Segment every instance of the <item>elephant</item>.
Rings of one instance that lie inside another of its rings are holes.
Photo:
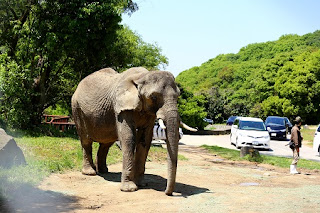
[[[175,78],[170,72],[164,71],[149,71],[142,67],[135,67],[119,73],[110,68],[104,68],[89,75],[80,82],[72,97],[71,105],[73,117],[80,140],[83,152],[83,160],[82,173],[86,175],[95,175],[98,173],[107,173],[108,169],[106,163],[106,159],[110,146],[119,139],[122,149],[123,164],[121,178],[121,191],[129,192],[138,190],[138,186],[144,185],[144,176],[146,159],[150,148],[153,135],[153,130],[155,119],[159,119],[159,122],[166,133],[166,138],[168,162],[168,173],[167,184],[165,194],[170,196],[173,193],[175,184],[177,167],[180,117],[178,113],[177,102],[180,92],[175,82]],[[92,153],[92,142],[98,142],[99,144],[95,163],[93,162]]]

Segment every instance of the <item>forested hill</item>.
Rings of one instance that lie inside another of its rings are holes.
[[[302,36],[296,35],[285,35],[280,37],[279,40],[262,43],[249,44],[248,46],[241,48],[237,54],[222,54],[204,63],[198,67],[194,67],[181,73],[176,79],[183,89],[196,94],[205,94],[208,101],[208,115],[215,120],[223,119],[230,115],[244,115],[257,116],[263,118],[269,115],[275,115],[286,116],[292,118],[299,114],[304,119],[306,123],[315,123],[320,121],[320,99],[319,95],[320,87],[320,30]]]

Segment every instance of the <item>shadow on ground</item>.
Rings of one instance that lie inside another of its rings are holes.
[[[164,192],[166,187],[167,179],[164,178],[158,175],[146,174],[145,175],[145,180],[146,186],[139,187],[139,190],[148,189],[152,189],[158,191],[162,191]],[[175,186],[175,188],[174,192],[182,194],[181,195],[181,196],[186,197],[198,194],[205,193],[209,193],[209,189],[190,185],[177,182]],[[121,173],[115,173],[110,172],[110,173],[105,174],[101,174],[99,175],[105,179],[105,180],[113,182],[121,182]]]
[[[47,191],[41,190],[32,186],[28,184],[13,184],[4,179],[0,179],[1,184],[0,193],[0,212],[7,213],[23,212],[26,213],[45,213],[68,212],[72,212],[77,209],[81,209],[78,205],[79,198],[77,197],[64,194],[52,191]]]

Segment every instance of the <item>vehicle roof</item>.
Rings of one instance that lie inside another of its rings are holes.
[[[239,119],[241,121],[258,121],[263,122],[263,120],[259,118],[249,117],[237,117],[237,119]]]
[[[240,116],[231,116],[228,118],[233,118],[238,117]]]
[[[274,116],[269,116],[266,118],[285,118],[287,117]]]
[[[233,121],[239,116],[230,116],[228,119],[228,121]]]

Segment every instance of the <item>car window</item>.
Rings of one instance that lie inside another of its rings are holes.
[[[269,124],[284,125],[285,125],[285,120],[283,118],[273,117],[269,117],[268,119],[267,117],[266,123]]]
[[[320,124],[317,129],[317,132],[320,132]]]
[[[238,125],[239,124],[239,120],[237,118],[234,122],[234,125]]]
[[[289,119],[287,118],[286,117],[286,122],[290,125],[292,125]]]
[[[230,118],[229,116],[228,122],[232,122],[238,117],[236,116],[231,116]]]
[[[255,121],[240,121],[239,129],[244,130],[252,130],[265,131],[266,129],[265,124],[263,122]]]

